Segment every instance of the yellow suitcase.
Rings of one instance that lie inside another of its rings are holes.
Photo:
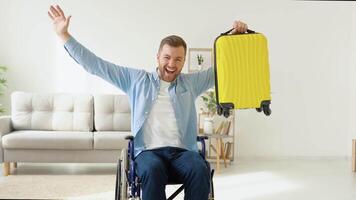
[[[263,111],[267,116],[271,114],[270,103],[271,103],[270,88],[270,79],[268,55],[267,39],[263,34],[248,30],[247,33],[229,35],[230,30],[216,38],[214,46],[215,85],[217,105],[217,113],[226,117],[228,117],[231,109],[243,109],[254,108],[259,112]]]

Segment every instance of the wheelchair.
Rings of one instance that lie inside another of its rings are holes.
[[[136,173],[136,168],[134,160],[134,136],[126,136],[125,139],[129,140],[127,149],[122,149],[117,165],[116,181],[115,192],[115,200],[141,200],[141,186],[139,178]],[[214,169],[211,169],[209,164],[210,163],[206,162],[208,166],[210,173],[210,191],[209,195],[208,200],[214,200],[214,192],[213,181]],[[200,155],[205,159],[206,150],[205,147],[205,140],[209,138],[206,136],[198,136],[197,141],[201,143],[201,150],[199,150]],[[171,200],[175,198],[180,192],[184,190],[184,186],[182,185],[166,200]],[[183,184],[172,180],[168,180],[168,185]]]

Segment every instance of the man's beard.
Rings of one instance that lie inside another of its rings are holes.
[[[174,81],[177,77],[178,76],[177,71],[176,69],[174,72],[172,72],[166,68],[168,67],[166,66],[165,66],[162,68],[158,67],[158,72],[160,73],[158,73],[160,78],[165,81],[170,82]]]

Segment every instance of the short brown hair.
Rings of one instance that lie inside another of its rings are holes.
[[[187,50],[186,42],[180,37],[175,35],[172,35],[168,36],[163,39],[162,40],[159,47],[159,51],[161,51],[161,50],[165,44],[168,44],[169,46],[176,47],[183,46],[185,53],[186,55],[186,48]]]

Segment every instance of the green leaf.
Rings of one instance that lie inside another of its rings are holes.
[[[6,84],[7,80],[4,78],[0,78],[0,84]]]
[[[0,70],[5,71],[7,71],[7,67],[5,66],[0,66]]]

